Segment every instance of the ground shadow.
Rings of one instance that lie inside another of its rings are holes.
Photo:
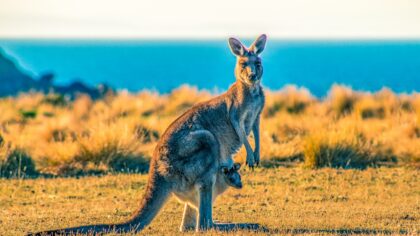
[[[216,230],[227,232],[231,231],[242,230],[247,230],[261,232],[270,232],[269,229],[259,224],[255,223],[221,223],[216,221],[214,226]]]
[[[325,234],[348,235],[354,234],[363,235],[374,235],[378,234],[382,235],[401,234],[408,234],[408,231],[404,230],[395,230],[379,229],[357,228],[348,228],[326,229],[306,229],[302,228],[292,229],[270,229],[263,226],[259,226],[255,231],[267,233],[272,234],[310,234],[308,233],[317,234]],[[254,229],[249,229],[252,230]]]
[[[238,230],[246,230],[264,233],[271,234],[282,234],[280,235],[289,234],[310,234],[308,233],[317,234],[325,234],[348,235],[352,234],[365,235],[374,235],[378,234],[382,235],[401,234],[406,234],[410,233],[406,230],[397,230],[379,229],[357,228],[348,228],[326,229],[307,229],[303,228],[287,229],[271,229],[265,226],[255,223],[221,223],[215,222],[217,230],[228,232]]]

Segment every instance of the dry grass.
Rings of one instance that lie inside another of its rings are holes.
[[[258,223],[267,228],[270,232],[254,232],[242,231],[229,233],[243,235],[264,235],[268,233],[279,235],[292,234],[333,235],[362,234],[377,234],[381,235],[398,234],[417,235],[420,231],[420,178],[418,170],[402,168],[369,168],[365,170],[343,170],[326,168],[317,170],[281,167],[268,169],[259,168],[254,171],[242,170],[244,185],[242,190],[230,189],[216,200],[214,211],[215,219],[224,222],[247,222]],[[147,175],[121,174],[101,177],[68,178],[25,180],[0,180],[0,226],[0,235],[21,235],[25,232],[86,224],[119,222],[128,218],[138,205],[146,184]],[[140,235],[182,235],[178,232],[183,206],[172,198],[149,227],[144,230]],[[218,235],[219,233],[211,231],[202,235]]]
[[[373,93],[359,92],[335,84],[326,98],[322,100],[315,99],[306,89],[290,86],[278,91],[267,91],[267,102],[261,123],[262,163],[264,167],[252,172],[246,169],[242,170],[245,187],[239,191],[231,189],[217,200],[214,210],[215,218],[220,221],[261,223],[268,231],[242,231],[229,234],[290,234],[338,235],[357,234],[418,234],[420,230],[420,188],[418,168],[420,161],[420,94],[396,94],[386,89]],[[57,95],[23,94],[18,97],[0,99],[0,175],[18,179],[0,179],[0,235],[20,235],[24,232],[94,223],[118,222],[126,219],[137,207],[147,180],[146,175],[130,174],[107,175],[106,173],[145,171],[157,140],[174,119],[195,103],[208,99],[213,95],[185,85],[169,94],[163,95],[146,91],[135,94],[124,92],[95,101],[83,96],[71,101]],[[183,207],[173,199],[165,206],[163,211],[143,233],[147,235],[177,235]],[[91,174],[106,174],[102,177],[22,179],[26,175],[35,176],[39,173],[60,176]],[[234,160],[243,161],[246,153],[242,148]],[[218,235],[219,232],[210,231],[205,235]],[[355,168],[359,169],[332,169],[327,167]],[[392,168],[379,167],[384,164],[396,166]],[[288,168],[274,166],[296,166]]]
[[[87,173],[103,173],[109,171],[143,171],[147,169],[147,162],[159,137],[173,120],[194,104],[212,98],[210,93],[187,86],[183,86],[169,94],[161,95],[148,91],[132,94],[124,91],[101,100],[93,101],[83,95],[72,102],[57,95],[23,94],[15,98],[0,98],[0,134],[6,146],[12,146],[25,152],[35,163],[37,170],[43,173],[59,175],[71,175]],[[420,94],[402,94],[398,95],[387,89],[374,93],[354,91],[347,87],[334,85],[326,98],[322,100],[315,99],[306,88],[288,86],[278,91],[267,91],[266,107],[263,113],[261,133],[262,145],[262,162],[264,166],[275,166],[306,159],[306,166],[312,167],[331,166],[358,167],[342,163],[363,163],[363,167],[380,164],[385,161],[392,164],[405,165],[418,165],[420,161]],[[237,159],[244,160],[244,150],[240,150]],[[0,155],[0,160],[7,159],[4,155]]]
[[[0,144],[0,156],[3,156],[0,160],[0,176],[8,178],[22,178],[28,176],[36,176],[37,172],[35,169],[35,165],[32,159],[28,155],[25,151],[15,148],[7,146]]]

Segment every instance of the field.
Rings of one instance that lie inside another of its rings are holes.
[[[95,101],[83,95],[72,102],[61,95],[23,94],[15,98],[0,98],[0,175],[8,177],[35,176],[78,176],[86,174],[98,174],[110,172],[144,172],[148,170],[147,165],[157,141],[169,124],[192,105],[211,98],[213,94],[183,85],[169,94],[159,94],[146,91],[135,94],[120,92]],[[314,98],[307,89],[288,86],[279,91],[266,91],[266,105],[261,120],[262,164],[266,167],[298,164],[310,168],[326,167],[363,168],[369,166],[392,165],[403,165],[418,166],[420,159],[420,94],[398,94],[386,89],[373,93],[354,91],[347,87],[334,85],[326,98],[320,99]],[[239,161],[243,161],[244,147],[235,158]]]
[[[245,168],[241,170],[245,187],[241,190],[231,189],[217,200],[214,210],[215,219],[224,222],[241,222],[260,223],[264,228],[255,232],[241,231],[240,234],[418,234],[420,229],[420,188],[419,177],[420,155],[420,94],[396,94],[387,89],[372,93],[356,91],[344,86],[334,85],[326,98],[314,98],[307,89],[289,86],[277,91],[266,91],[266,106],[262,114],[261,135],[262,166],[254,171]],[[169,94],[159,94],[147,91],[134,94],[122,91],[95,101],[83,95],[74,100],[55,94],[26,93],[16,97],[0,99],[0,235],[20,235],[24,232],[91,223],[110,223],[124,220],[136,209],[144,189],[148,164],[157,141],[170,123],[192,105],[210,98],[216,94],[183,85]],[[172,199],[152,224],[143,232],[147,235],[172,235],[178,232],[182,206]],[[240,149],[234,161],[244,162],[244,150]]]
[[[256,232],[242,231],[232,233],[263,235],[267,233],[278,234],[308,234],[339,235],[352,233],[357,234],[418,234],[420,230],[420,179],[417,170],[402,168],[369,168],[365,170],[340,170],[329,168],[317,170],[307,170],[299,168],[288,168],[280,167],[267,169],[259,168],[254,171],[242,170],[244,188],[240,190],[230,189],[216,200],[214,211],[214,218],[222,222],[247,222],[258,223],[265,227],[265,231],[261,230]],[[135,174],[120,174],[98,177],[13,180],[0,180],[0,205],[2,213],[0,217],[0,235],[21,235],[25,232],[92,223],[109,223],[125,220],[135,210],[144,191],[147,176]],[[141,233],[145,235],[179,235],[178,229],[183,207],[172,197],[149,227]],[[218,234],[213,231],[206,234],[213,235]]]

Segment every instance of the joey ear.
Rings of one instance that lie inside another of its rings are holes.
[[[220,169],[223,174],[227,174],[229,172],[229,168],[226,166],[221,166]]]
[[[240,169],[241,165],[240,163],[234,163],[233,168],[235,169],[233,170],[237,170],[236,171]]]
[[[237,56],[243,56],[247,50],[245,47],[238,39],[234,38],[229,38],[229,46],[233,54]]]
[[[250,51],[252,51],[256,54],[258,55],[259,54],[264,50],[266,43],[267,37],[264,33],[257,38],[251,46],[250,49]]]

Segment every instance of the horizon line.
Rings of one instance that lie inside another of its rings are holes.
[[[233,36],[197,37],[190,37],[186,36],[172,37],[123,37],[125,36],[117,37],[113,36],[107,37],[95,37],[75,36],[65,37],[61,36],[41,37],[34,36],[28,37],[20,37],[0,36],[0,40],[23,40],[21,41],[30,40],[42,41],[45,40],[57,40],[62,41],[69,40],[92,41],[185,41],[213,41],[226,40],[231,37],[234,37],[245,40],[253,40],[255,37],[245,36]],[[269,40],[282,41],[420,41],[420,36],[416,37],[275,37],[277,36],[270,37],[269,35]]]

